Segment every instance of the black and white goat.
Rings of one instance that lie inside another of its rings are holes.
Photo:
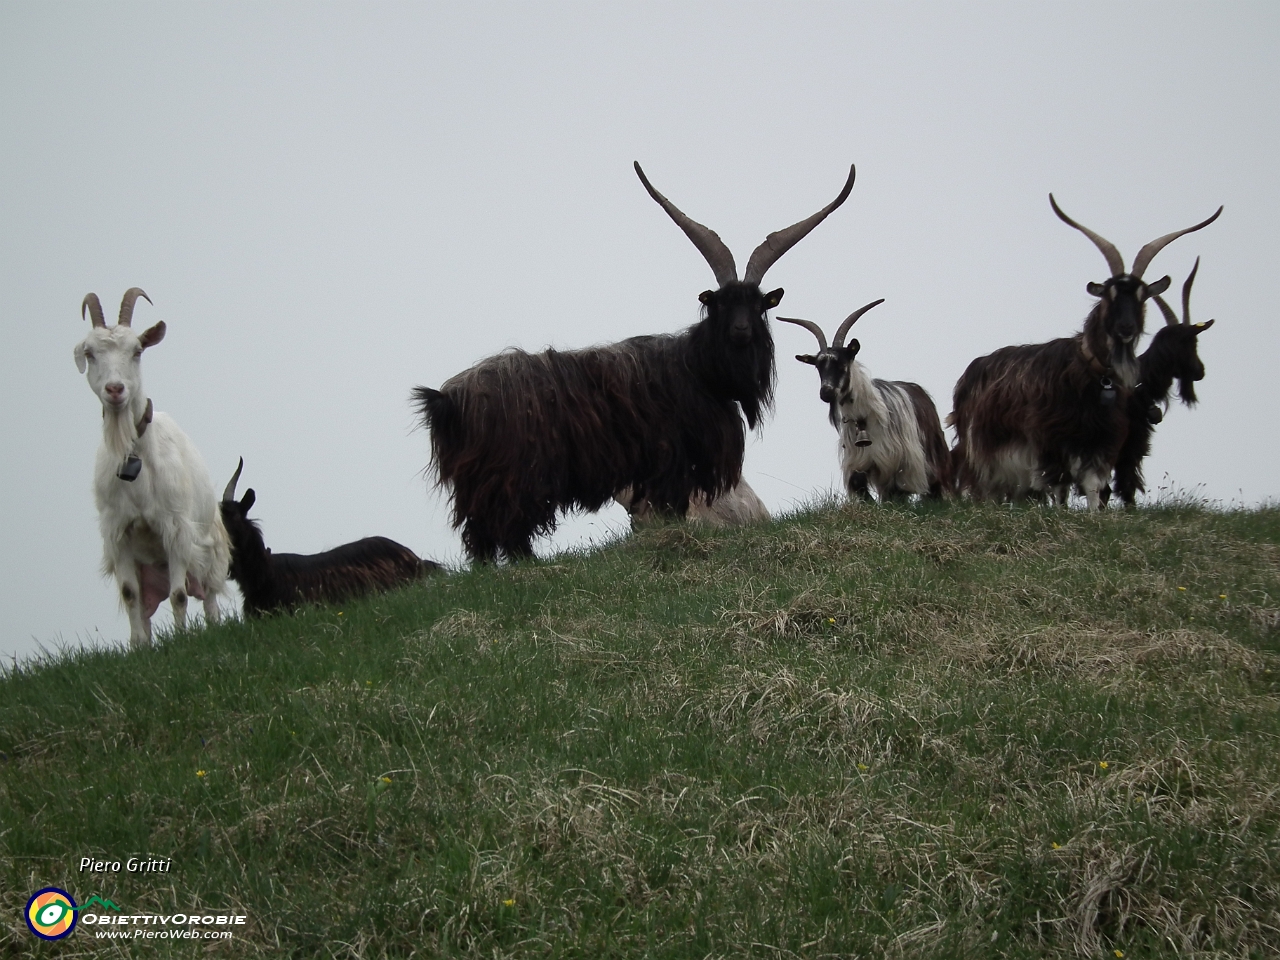
[[[1205,368],[1198,354],[1198,336],[1216,322],[1194,323],[1190,321],[1189,298],[1200,261],[1198,257],[1182,289],[1182,321],[1159,294],[1155,298],[1167,324],[1157,331],[1148,347],[1139,358],[1140,382],[1131,396],[1128,407],[1129,431],[1115,467],[1115,490],[1127,508],[1134,505],[1137,492],[1145,492],[1142,462],[1149,453],[1155,425],[1163,421],[1163,408],[1168,406],[1173,383],[1177,379],[1179,396],[1186,406],[1194,406],[1197,401],[1193,384],[1204,378]]]
[[[977,499],[1015,499],[1052,492],[1064,505],[1073,484],[1084,493],[1091,509],[1104,507],[1103,494],[1129,430],[1129,402],[1140,377],[1134,346],[1143,333],[1145,301],[1168,288],[1169,276],[1148,284],[1141,277],[1159,250],[1180,236],[1202,229],[1219,217],[1222,208],[1202,222],[1151,241],[1140,250],[1129,273],[1115,245],[1069,218],[1049,195],[1056,216],[1091,239],[1105,257],[1112,276],[1103,283],[1088,283],[1087,290],[1099,299],[1078,335],[1041,344],[1004,347],[971,363],[955,386],[953,411],[949,419],[958,434],[953,457],[959,487]]]
[[[87,310],[93,325],[87,337],[73,349],[75,364],[101,402],[103,438],[95,460],[94,493],[104,547],[103,572],[115,577],[130,624],[130,644],[137,647],[151,643],[151,617],[166,596],[170,601],[176,629],[185,629],[188,595],[201,599],[208,622],[220,620],[217,597],[224,592],[229,560],[229,542],[218,511],[216,496],[207,468],[194,444],[167,414],[156,412],[142,387],[140,360],[144,350],[161,342],[167,330],[163,320],[139,335],[130,326],[137,298],[148,296],[136,286],[124,293],[117,326],[107,327],[99,298],[91,292],[82,301],[82,318]]]
[[[803,326],[816,336],[820,351],[815,355],[796,355],[797,360],[816,367],[820,380],[820,398],[829,405],[829,420],[839,433],[842,476],[850,498],[865,499],[870,484],[882,501],[916,494],[938,498],[951,487],[951,458],[937,410],[929,394],[916,383],[873,379],[857,358],[861,345],[856,338],[844,344],[845,335],[861,316],[884,301],[880,299],[855,311],[840,325],[830,347],[820,326],[812,321],[779,317],[780,321]]]
[[[451,488],[454,523],[471,558],[481,561],[529,556],[534,537],[554,530],[560,511],[596,510],[625,488],[660,514],[681,517],[698,491],[711,503],[740,481],[745,442],[742,415],[753,428],[771,406],[775,374],[774,347],[765,312],[779,303],[783,290],[762,291],[760,284],[769,267],[847,199],[855,180],[853,167],[839,196],[815,215],[769,236],[752,254],[740,281],[731,252],[713,231],[687,217],[652,186],[637,163],[636,171],[651,196],[683,230],[712,267],[719,287],[702,293],[703,319],[680,334],[636,337],[618,343],[572,351],[547,350],[537,355],[513,349],[482,361],[445,382],[439,390],[417,387],[413,395],[423,423],[431,432],[433,464],[440,485]]]
[[[423,560],[405,546],[383,537],[369,537],[314,555],[275,553],[266,547],[259,524],[247,516],[257,497],[250,488],[238,502],[234,492],[243,468],[243,457],[225,489],[219,508],[231,542],[230,578],[240,586],[246,615],[255,616],[290,610],[304,603],[333,603],[408,584],[441,569],[434,561]]]

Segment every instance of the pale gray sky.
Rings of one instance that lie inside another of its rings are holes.
[[[143,358],[147,393],[194,438],[220,489],[242,454],[269,546],[306,553],[372,534],[391,536],[429,557],[457,563],[461,552],[441,496],[422,482],[428,436],[414,429],[407,396],[509,345],[573,347],[681,328],[697,320],[697,293],[714,284],[708,266],[635,179],[633,159],[684,212],[718,231],[742,262],[766,234],[813,212],[837,194],[851,161],[859,170],[851,199],[771,270],[768,281],[787,290],[782,313],[833,325],[861,303],[887,298],[857,329],[872,374],[923,383],[946,415],[952,386],[970,360],[1003,345],[1073,334],[1092,304],[1084,285],[1107,274],[1099,251],[1051,214],[1047,193],[1131,258],[1143,243],[1227,207],[1218,223],[1165,249],[1147,273],[1181,282],[1199,254],[1194,316],[1219,320],[1200,346],[1208,371],[1197,410],[1176,407],[1158,429],[1146,476],[1232,504],[1277,498],[1274,263],[1280,244],[1280,7],[1274,3],[698,3],[640,4],[0,3],[0,264],[12,368],[3,523],[0,653],[128,635],[112,584],[99,577],[101,548],[89,483],[100,427],[99,405],[72,363],[84,293],[96,290],[112,315],[127,286],[146,289],[136,322],[167,321],[168,338]],[[775,512],[837,485],[836,443],[811,370],[790,358],[811,348],[807,332],[778,324],[778,412],[750,444],[745,474]],[[624,528],[620,509],[568,522],[551,546],[586,542]]]

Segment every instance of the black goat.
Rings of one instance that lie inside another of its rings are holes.
[[[1112,275],[1105,283],[1088,283],[1088,291],[1099,298],[1078,335],[1041,344],[1004,347],[971,363],[955,386],[953,411],[948,420],[957,430],[957,445],[953,453],[958,485],[977,499],[1019,498],[1051,492],[1064,504],[1073,484],[1083,491],[1092,510],[1105,506],[1102,496],[1129,431],[1129,400],[1141,377],[1133,348],[1143,332],[1145,301],[1168,288],[1170,277],[1146,284],[1141,276],[1156,254],[1176,238],[1209,225],[1220,215],[1222,208],[1198,225],[1160,237],[1141,248],[1129,273],[1118,250],[1109,241],[1065,216],[1050,194],[1051,206],[1058,217],[1090,238],[1105,256]]]
[[[235,488],[243,467],[243,458],[225,489],[220,506],[222,518],[231,542],[230,579],[237,581],[244,599],[245,614],[255,616],[290,610],[304,603],[332,603],[401,586],[442,569],[432,561],[422,560],[408,548],[384,537],[370,537],[314,555],[273,553],[265,544],[259,525],[247,516],[256,499],[254,489],[247,490],[241,500],[235,501]]]
[[[547,350],[537,355],[514,349],[484,360],[445,382],[439,390],[419,386],[412,394],[424,425],[430,429],[434,470],[441,485],[451,488],[454,523],[471,558],[480,561],[529,556],[534,537],[554,530],[559,511],[595,510],[629,487],[633,501],[664,515],[684,516],[696,491],[710,503],[739,483],[746,437],[739,409],[753,428],[771,406],[775,376],[774,345],[765,313],[783,298],[781,288],[765,294],[759,285],[769,267],[846,199],[854,185],[854,168],[837,199],[809,218],[771,235],[750,256],[744,278],[739,281],[731,252],[713,231],[690,219],[652,187],[637,162],[635,169],[646,189],[698,248],[711,266],[720,287],[702,293],[703,319],[680,334],[635,337],[618,343],[573,351]]]
[[[1181,321],[1161,296],[1155,298],[1167,324],[1157,331],[1147,349],[1139,358],[1140,382],[1131,396],[1128,408],[1129,432],[1115,466],[1115,489],[1126,507],[1133,507],[1138,491],[1145,492],[1142,462],[1149,453],[1155,425],[1163,420],[1162,407],[1167,406],[1174,380],[1178,380],[1178,394],[1185,405],[1194,406],[1197,400],[1193,383],[1204,378],[1205,368],[1198,355],[1198,336],[1216,322],[1212,319],[1204,323],[1191,323],[1189,307],[1190,292],[1199,266],[1198,259],[1183,286],[1182,293],[1183,317]]]

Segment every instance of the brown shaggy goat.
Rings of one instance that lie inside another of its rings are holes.
[[[959,488],[977,499],[1015,499],[1052,492],[1065,505],[1073,483],[1084,493],[1092,510],[1105,506],[1102,496],[1129,431],[1128,403],[1140,377],[1134,346],[1143,333],[1145,301],[1168,288],[1169,276],[1149,284],[1141,276],[1156,254],[1176,238],[1205,227],[1220,215],[1222,208],[1197,225],[1158,238],[1142,247],[1128,273],[1118,250],[1110,242],[1067,217],[1050,194],[1050,203],[1058,217],[1090,238],[1102,252],[1113,275],[1103,283],[1088,283],[1088,292],[1099,298],[1078,335],[1041,344],[1004,347],[971,363],[955,386],[953,411],[948,420],[957,430],[957,444],[953,454]]]
[[[719,287],[702,293],[703,319],[681,333],[635,337],[618,343],[570,351],[548,350],[535,354],[513,349],[486,359],[435,388],[417,387],[412,394],[424,425],[430,429],[434,470],[441,485],[451,489],[454,523],[472,560],[518,559],[531,554],[533,537],[554,531],[560,511],[595,511],[627,487],[635,501],[665,515],[683,517],[697,492],[709,503],[739,483],[745,444],[743,419],[753,428],[771,406],[775,373],[774,345],[765,313],[782,299],[782,289],[764,293],[759,285],[769,267],[846,199],[854,184],[854,168],[838,198],[814,215],[768,237],[752,254],[740,281],[731,252],[713,231],[687,217],[649,183],[638,163],[634,167],[647,190],[699,249],[714,271]]]

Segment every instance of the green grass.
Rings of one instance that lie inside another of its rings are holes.
[[[661,525],[592,553],[454,575],[371,600],[165,638],[148,652],[70,652],[0,679],[0,956],[193,956],[194,943],[102,943],[84,926],[62,944],[38,944],[21,919],[27,896],[49,883],[115,900],[129,913],[235,908],[251,917],[234,941],[209,947],[215,956],[758,957],[1276,957],[1280,947],[1280,509],[1223,512],[1178,505],[1106,514],[953,505],[912,507],[826,506],[765,526],[730,532]],[[79,857],[172,856],[172,873],[148,877],[78,874]]]

